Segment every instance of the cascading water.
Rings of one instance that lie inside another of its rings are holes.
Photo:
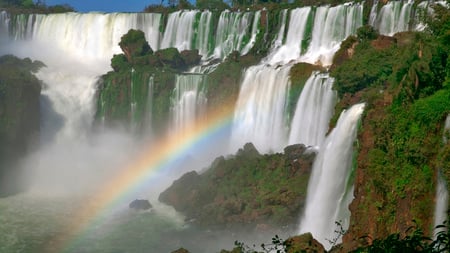
[[[376,16],[376,19],[371,17],[376,15],[371,13],[370,25],[374,27],[378,30],[380,34],[387,35],[391,36],[396,33],[410,30],[410,25],[412,14],[413,1],[406,1],[408,2],[400,1],[390,1],[381,8],[379,12]]]
[[[192,10],[194,11],[180,11],[172,13],[169,15],[166,27],[163,38],[161,44],[161,48],[166,48],[173,47],[177,48],[181,51],[184,50],[188,50],[192,49],[192,44],[194,33],[194,27],[193,25],[198,11]]]
[[[241,147],[247,142],[251,141],[258,150],[265,152],[282,149],[286,143],[286,134],[287,130],[286,123],[286,98],[289,88],[289,76],[290,66],[285,66],[278,68],[267,67],[263,65],[251,67],[246,71],[237,102],[234,118],[232,142],[232,150]]]
[[[276,47],[274,51],[267,57],[266,61],[273,65],[274,64],[287,64],[288,62],[298,60],[301,53],[301,49],[305,42],[305,35],[307,28],[308,21],[310,17],[312,8],[308,7],[294,9],[290,12],[290,16],[287,35],[286,36],[284,44],[280,47]],[[279,38],[275,41],[283,41],[283,38]],[[279,34],[282,36],[284,34]],[[278,46],[277,44],[274,45]]]
[[[342,41],[350,35],[355,34],[357,29],[362,25],[363,4],[343,4],[334,7],[324,6],[318,7],[315,14],[312,36],[307,52],[304,53],[300,59],[302,62],[306,62],[314,64],[318,62],[326,66],[331,65],[332,59],[335,52],[339,49],[341,41]]]
[[[204,113],[207,100],[204,91],[205,88],[203,75],[199,74],[185,74],[183,75],[177,75],[176,86],[174,92],[174,96],[172,99],[172,107],[173,121],[172,125],[174,133],[182,133],[200,117],[202,117]]]
[[[197,38],[195,48],[199,49],[199,54],[203,56],[203,58],[204,58],[210,55],[212,50],[212,44],[210,41],[211,34],[212,30],[211,27],[212,13],[209,11],[205,11],[201,14],[199,22]]]
[[[258,31],[260,12],[253,13],[249,12],[231,12],[226,10],[221,13],[218,24],[215,39],[216,39],[214,53],[214,57],[222,59],[234,51],[238,51],[242,54],[246,54],[253,46],[255,37]],[[255,20],[253,24],[251,20]]]
[[[291,130],[288,144],[302,143],[308,146],[317,146],[321,145],[328,130],[328,124],[333,114],[335,101],[336,101],[336,92],[332,90],[334,79],[329,77],[328,74],[313,73],[309,79],[308,79],[298,100],[295,113],[291,125]]]
[[[284,147],[287,142],[287,135],[286,102],[290,84],[289,81],[289,72],[292,65],[281,66],[277,68],[264,64],[252,67],[246,70],[239,94],[234,117],[232,135],[232,151],[240,147],[247,142],[253,142],[257,149],[266,152],[273,150],[279,150]],[[293,44],[297,44],[302,39],[311,7],[303,8],[292,10],[291,17],[286,43],[281,47],[266,60],[268,62],[278,62],[278,59],[283,60],[287,55],[288,50],[294,48],[299,48]]]
[[[335,223],[341,221],[344,228],[348,226],[346,223],[349,216],[345,217],[341,216],[349,203],[346,197],[349,185],[349,176],[352,168],[353,144],[355,140],[358,126],[358,123],[364,109],[364,104],[357,104],[347,110],[342,112],[339,118],[337,125],[327,137],[320,149],[313,166],[312,174],[308,186],[308,194],[304,213],[300,223],[299,233],[311,232],[315,238],[324,245],[328,250],[331,246],[327,239],[332,240],[337,236],[335,233],[336,228]]]
[[[436,239],[439,232],[446,231],[446,228],[436,228],[437,226],[442,225],[447,221],[448,223],[448,218],[447,211],[448,213],[449,194],[447,182],[442,174],[441,170],[438,170],[437,182],[436,195],[436,204],[434,212],[434,229],[433,233],[434,235],[434,239]],[[447,134],[450,134],[450,113],[446,119],[444,126],[444,130],[443,141],[444,143],[448,143]]]
[[[342,40],[348,35],[356,32],[356,28],[362,24],[362,6],[358,4],[352,5],[341,5],[334,7],[319,7],[315,15],[310,7],[297,8],[290,12],[289,25],[286,37],[282,46],[278,44],[283,40],[279,37],[274,41],[273,50],[258,66],[251,67],[245,71],[236,107],[233,124],[231,149],[233,151],[247,142],[252,142],[260,150],[264,152],[281,150],[288,142],[288,132],[290,123],[288,119],[286,105],[290,87],[289,74],[292,64],[301,61],[314,62],[321,61],[325,64],[330,59]],[[321,106],[329,107],[330,103],[334,103],[334,96],[328,96]],[[311,31],[315,34],[310,44],[306,44]],[[322,125],[319,129],[327,128],[328,122],[318,120]],[[292,140],[298,138],[297,129],[292,131]],[[329,109],[318,109],[312,105],[311,110],[327,111]],[[294,122],[305,122],[298,116]],[[330,33],[330,36],[318,35],[322,33]],[[321,92],[320,89],[312,89],[316,92]],[[303,48],[309,48],[305,54]],[[320,49],[320,52],[312,52],[316,49]],[[310,115],[308,112],[302,115]]]

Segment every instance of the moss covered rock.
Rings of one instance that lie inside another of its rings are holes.
[[[257,230],[266,227],[274,227],[289,226],[296,223],[298,215],[304,204],[308,179],[315,153],[310,152],[302,145],[297,145],[286,148],[285,154],[261,155],[252,144],[247,144],[237,152],[236,156],[226,159],[222,157],[216,159],[208,170],[201,174],[194,172],[189,172],[176,181],[159,196],[159,200],[174,207],[178,211],[186,214],[186,219],[199,226],[226,228],[244,225]]]
[[[121,41],[119,43],[120,47],[124,53],[126,58],[129,63],[133,63],[135,57],[143,56],[151,53],[152,55],[153,51],[146,40],[144,32],[138,30],[130,29],[126,34],[121,37]]]

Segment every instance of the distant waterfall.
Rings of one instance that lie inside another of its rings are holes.
[[[119,46],[120,38],[130,29],[138,29],[143,31],[149,44],[154,51],[175,46],[179,51],[197,49],[204,59],[211,57],[223,59],[233,51],[238,51],[242,54],[248,53],[253,46],[259,31],[260,11],[252,12],[237,12],[223,11],[220,16],[217,27],[213,27],[211,11],[183,10],[169,14],[166,25],[161,33],[161,27],[164,15],[157,13],[69,13],[44,15],[40,14],[25,14],[14,16],[9,25],[9,29],[14,39],[19,40],[26,39],[41,43],[45,45],[52,44],[68,54],[81,59],[98,60],[108,64],[113,54],[121,53]],[[2,12],[1,16],[2,20],[6,20],[7,13]],[[216,36],[211,36],[214,30]]]
[[[298,100],[295,113],[291,125],[291,129],[289,139],[289,144],[301,143],[310,146],[317,146],[321,145],[328,130],[328,124],[333,114],[335,102],[337,97],[336,92],[332,90],[334,79],[329,77],[328,74],[313,73],[309,79],[308,79]]]
[[[302,56],[300,60],[306,62],[314,64],[318,62],[326,66],[331,65],[334,53],[339,49],[341,41],[342,41],[350,35],[356,33],[356,31],[362,24],[363,4],[343,4],[334,7],[324,6],[318,7],[315,15],[311,41],[307,51]]]
[[[161,44],[161,48],[166,48],[173,47],[177,48],[181,51],[184,50],[188,50],[192,49],[192,44],[194,33],[194,29],[193,25],[198,11],[177,11],[169,15],[166,27],[163,38]]]
[[[136,13],[132,14],[118,13],[105,14],[99,13],[65,13],[47,15],[37,14],[16,16],[11,28],[13,35],[16,39],[24,38],[39,43],[56,47],[72,57],[84,60],[99,60],[109,65],[109,61],[113,54],[122,53],[118,45],[122,36],[131,28],[143,30],[152,49],[157,49],[160,36],[159,28],[161,19],[161,14],[152,14]]]
[[[309,181],[307,199],[304,214],[301,219],[299,233],[311,232],[316,239],[324,245],[327,250],[331,247],[327,239],[331,240],[336,237],[335,232],[336,228],[333,224],[337,221],[347,222],[349,216],[343,215],[343,209],[347,209],[348,201],[347,195],[349,184],[349,177],[352,165],[353,149],[353,144],[355,140],[359,121],[364,109],[364,104],[358,104],[342,112],[336,126],[328,136],[320,150],[314,163],[311,177]],[[344,228],[349,224],[343,224]]]
[[[292,10],[291,9],[288,30],[284,43],[280,47],[276,47],[274,51],[267,57],[267,62],[273,65],[276,64],[287,64],[288,62],[297,60],[300,58],[302,46],[306,43],[305,38],[308,22],[310,18],[311,12],[311,7],[305,7]],[[278,38],[277,41],[283,41],[283,39]]]
[[[221,13],[217,27],[217,30],[215,38],[216,42],[215,41],[214,58],[223,58],[234,51],[238,51],[242,54],[246,54],[253,45],[255,37],[258,31],[258,28],[260,13],[259,11],[255,13],[249,12],[231,12],[227,10]]]
[[[210,40],[210,36],[212,32],[211,22],[212,18],[212,13],[209,11],[204,11],[201,15],[199,22],[198,32],[197,37],[195,49],[196,47],[199,51],[199,54],[203,56],[204,58],[208,56],[212,53],[212,49],[211,46],[212,44]]]
[[[391,1],[384,5],[376,16],[376,19],[375,14],[371,13],[370,23],[369,24],[374,27],[378,30],[380,34],[387,35],[391,36],[396,33],[410,30],[410,24],[412,16],[413,6],[414,2],[409,0],[410,1]]]
[[[358,4],[350,5],[346,4],[333,7],[318,7],[315,13],[311,7],[296,8],[290,11],[288,30],[284,39],[279,38],[285,33],[280,32],[272,47],[272,52],[257,66],[251,67],[245,71],[235,111],[232,132],[232,142],[231,147],[233,151],[247,142],[252,142],[260,150],[264,152],[281,150],[286,144],[299,140],[299,129],[293,129],[303,127],[308,129],[315,127],[320,131],[317,135],[325,135],[327,126],[330,116],[326,112],[331,113],[329,107],[335,102],[335,97],[331,95],[321,94],[326,92],[312,84],[305,87],[302,101],[296,104],[300,107],[304,105],[313,110],[324,112],[323,114],[311,116],[314,112],[305,112],[306,109],[297,108],[298,115],[293,122],[289,122],[286,105],[290,87],[289,72],[294,63],[302,61],[312,62],[321,61],[327,63],[339,46],[340,42],[347,36],[356,32],[356,28],[362,24],[362,5]],[[323,97],[323,104],[305,105],[306,96]],[[319,126],[300,126],[303,123],[310,121],[323,125]],[[321,137],[311,137],[311,145],[318,145]],[[315,119],[301,119],[309,115]],[[331,35],[318,35],[321,33],[328,33]],[[291,138],[289,138],[289,127],[291,130]],[[282,16],[282,22],[286,19]],[[313,51],[320,48],[318,52]]]
[[[177,75],[176,84],[172,101],[172,109],[173,121],[171,125],[173,133],[182,133],[200,117],[204,116],[204,113],[207,100],[204,91],[203,75],[197,74],[188,74],[184,75]]]

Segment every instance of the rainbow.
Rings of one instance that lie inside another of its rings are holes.
[[[202,144],[205,140],[214,138],[230,127],[232,122],[233,112],[233,107],[232,103],[224,103],[231,106],[223,106],[219,110],[209,111],[206,117],[196,122],[181,135],[169,135],[164,137],[153,143],[152,147],[159,147],[156,149],[150,147],[139,155],[133,162],[118,174],[114,176],[112,180],[100,188],[98,192],[84,204],[83,208],[77,211],[67,228],[58,238],[53,238],[51,245],[47,245],[46,252],[70,252],[75,249],[79,243],[89,231],[89,229],[98,224],[105,218],[107,212],[115,208],[119,202],[150,180],[160,171],[170,167],[168,165],[191,150]]]

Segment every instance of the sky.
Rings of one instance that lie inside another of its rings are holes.
[[[44,2],[48,5],[64,4],[68,4],[76,9],[77,11],[82,12],[96,11],[105,12],[139,12],[143,10],[147,6],[153,4],[160,4],[162,0],[47,0]],[[168,0],[164,0],[165,4]]]

